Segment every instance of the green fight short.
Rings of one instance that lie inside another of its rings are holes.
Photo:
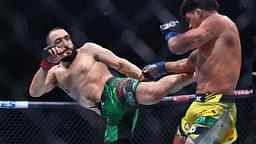
[[[138,80],[129,78],[125,78],[115,77],[116,78],[111,78],[106,82],[101,99],[101,112],[102,116],[106,119],[105,142],[105,143],[109,144],[110,143],[114,143],[121,140],[130,140],[132,132],[134,128],[137,121],[138,112],[137,111],[137,107],[138,107],[135,94],[137,86],[139,82]]]

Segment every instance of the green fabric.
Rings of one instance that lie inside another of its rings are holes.
[[[203,116],[199,116],[197,117],[196,118],[195,123],[198,124],[209,126],[211,127],[212,126],[219,120],[211,117]]]
[[[139,113],[138,109],[136,109],[136,113],[133,119],[132,129],[134,130],[135,127],[138,119],[138,113]]]
[[[121,102],[119,97],[117,93],[117,87],[118,83],[127,78],[123,78],[118,77],[111,79],[111,82],[107,82],[104,87],[102,98],[101,106],[102,110],[101,112],[102,116],[106,119],[107,125],[106,123],[105,139],[105,143],[111,143],[116,141],[119,140],[119,128],[121,123],[120,122],[128,111],[129,110],[125,108]],[[135,106],[130,106],[129,112],[133,111],[132,112],[134,115],[133,120],[131,126],[131,130],[133,130],[136,124],[138,118],[136,110],[137,109],[137,105]],[[138,80],[132,80],[132,86],[134,91],[135,91],[138,84]],[[126,136],[129,137],[131,136]]]
[[[110,144],[108,143],[112,143],[118,140],[118,126],[117,125],[113,125],[107,124],[106,127],[105,135],[105,139],[104,142]]]

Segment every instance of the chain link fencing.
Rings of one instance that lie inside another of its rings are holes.
[[[66,110],[64,109],[50,110],[35,109],[19,110],[12,109],[4,110],[0,110],[0,143],[3,144],[103,144],[105,124],[105,120],[94,112],[83,108],[71,109]],[[139,118],[132,137],[132,144],[168,144],[172,143],[173,137],[176,131],[177,126],[181,118],[184,114],[190,103],[181,102],[183,103],[167,103],[150,106],[140,106],[139,111]],[[237,126],[239,137],[236,143],[239,144],[254,144],[256,140],[256,98],[247,98],[237,101],[237,107],[238,111]]]

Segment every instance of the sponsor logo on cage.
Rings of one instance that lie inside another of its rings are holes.
[[[1,102],[0,105],[1,108],[15,108],[16,106],[15,102],[12,102],[9,101],[5,102]]]
[[[253,89],[247,90],[248,89],[244,90],[237,90],[235,91],[235,95],[246,95],[253,94]]]

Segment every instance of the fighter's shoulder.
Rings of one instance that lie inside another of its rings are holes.
[[[96,54],[101,52],[105,50],[105,48],[104,48],[98,44],[91,42],[86,42],[83,46],[79,48],[80,53],[83,53],[84,52],[88,54],[90,53],[91,54]]]
[[[62,69],[60,64],[56,64],[58,65],[54,65],[48,72],[48,73],[52,73],[53,74],[61,70]]]
[[[206,19],[205,24],[211,26],[215,26],[213,27],[219,26],[223,27],[223,26],[225,27],[226,26],[234,23],[230,18],[224,15],[218,14],[211,16],[210,17]]]
[[[102,48],[100,45],[92,42],[88,42],[84,43],[84,44],[81,48],[81,49],[90,48]]]

